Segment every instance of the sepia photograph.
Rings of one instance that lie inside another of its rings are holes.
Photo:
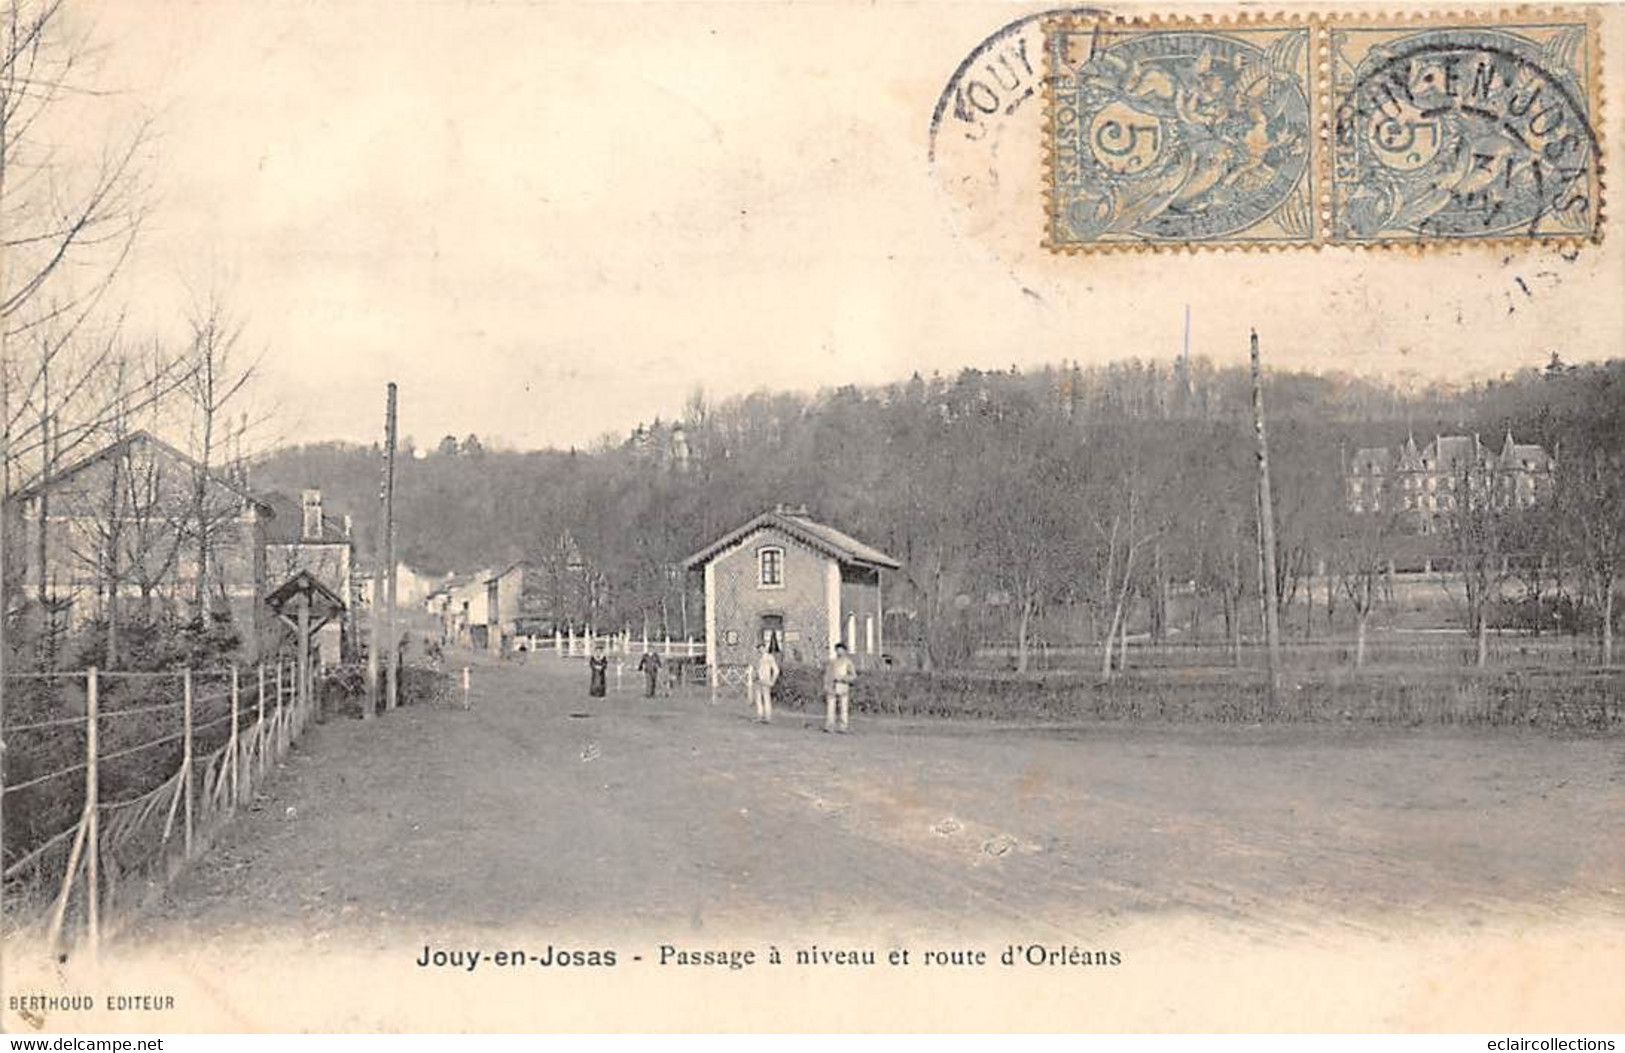
[[[11,1035],[996,1032],[1602,1035],[1625,1031],[1625,252],[1608,196],[1625,137],[1625,7],[1370,3],[1028,5],[1014,0],[0,0],[0,1029]]]

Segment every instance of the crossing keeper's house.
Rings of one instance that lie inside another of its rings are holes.
[[[757,643],[766,643],[788,663],[821,663],[841,641],[861,666],[879,664],[883,650],[882,572],[901,568],[899,561],[831,526],[810,518],[805,509],[780,506],[734,529],[684,561],[688,570],[704,572],[706,662],[713,669],[747,665],[753,660]]]

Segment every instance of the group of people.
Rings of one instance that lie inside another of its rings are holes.
[[[589,697],[604,697],[607,692],[607,680],[608,656],[601,652],[595,652],[588,658],[589,676]],[[636,669],[645,676],[645,697],[653,698],[657,694],[662,666],[662,660],[656,652],[648,650],[642,656]]]
[[[823,729],[826,733],[847,733],[850,729],[849,711],[852,688],[856,678],[856,667],[844,643],[837,643],[830,658],[826,661],[823,676],[823,693],[826,705],[826,717]],[[759,646],[751,686],[756,723],[772,723],[774,689],[780,679],[781,669],[776,653],[764,642]],[[601,652],[589,656],[589,696],[604,697],[607,692],[608,657]],[[651,650],[642,655],[637,668],[645,676],[645,697],[656,697],[662,665],[661,656]]]
[[[830,658],[825,663],[823,677],[823,693],[825,700],[826,716],[823,730],[827,733],[847,733],[850,729],[849,711],[852,686],[856,678],[856,667],[844,643],[837,643]],[[772,723],[773,693],[781,672],[777,656],[766,643],[760,645],[752,683],[752,694],[757,723]]]

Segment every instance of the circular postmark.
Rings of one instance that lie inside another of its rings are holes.
[[[1044,119],[1044,22],[1056,18],[1109,18],[1109,11],[1094,6],[1048,8],[1010,21],[985,37],[958,63],[939,94],[931,114],[926,161],[931,178],[946,199],[948,219],[960,234],[974,239],[1015,270],[1038,261],[1043,229],[1041,144]]]
[[[1043,24],[1046,19],[1070,17],[1085,18],[1109,18],[1109,11],[1095,7],[1065,7],[1045,10],[1010,21],[980,42],[957,67],[939,95],[930,120],[928,162],[936,166],[942,140],[985,144],[994,153],[1001,132],[1020,112],[1041,109]]]
[[[1585,89],[1576,67],[1564,63],[1578,45],[1560,40],[1544,48],[1511,33],[1481,28],[1443,28],[1420,31],[1366,53],[1338,92],[1334,126],[1333,178],[1334,238],[1345,240],[1589,235],[1596,229],[1598,144],[1584,104]]]

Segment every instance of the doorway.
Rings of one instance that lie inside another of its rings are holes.
[[[769,652],[777,655],[782,653],[784,638],[784,617],[780,614],[762,614],[759,619],[758,642],[766,647]]]

